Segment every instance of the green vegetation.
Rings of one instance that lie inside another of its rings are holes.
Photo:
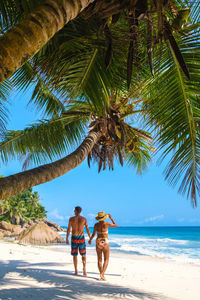
[[[156,148],[161,154],[161,160],[167,156],[169,162],[166,168],[165,177],[172,185],[179,184],[181,193],[186,193],[195,206],[200,192],[200,128],[199,124],[200,112],[199,70],[200,66],[200,2],[174,0],[166,1],[143,0],[139,1],[115,1],[95,0],[75,19],[69,22],[59,31],[28,61],[14,74],[11,81],[5,81],[0,87],[2,99],[0,126],[4,124],[5,112],[3,103],[11,85],[24,91],[34,84],[34,90],[30,100],[36,107],[44,112],[46,118],[20,131],[4,131],[1,137],[0,152],[3,163],[20,155],[24,157],[24,169],[31,164],[38,165],[51,162],[63,156],[64,160],[49,164],[30,171],[0,179],[0,199],[4,199],[9,193],[13,195],[20,189],[24,190],[32,186],[46,182],[64,174],[81,163],[88,156],[88,162],[98,163],[98,169],[113,168],[113,159],[117,160],[122,164],[126,162],[135,167],[140,172],[147,166],[152,149],[149,131],[153,133]],[[8,0],[1,3],[1,12],[0,27],[5,33],[26,18],[27,14],[44,2],[40,0]],[[138,119],[142,120],[146,130],[135,128],[138,123]],[[49,27],[40,20],[40,28]],[[71,160],[66,155],[80,145],[70,156]],[[55,7],[50,12],[56,14]]]
[[[33,192],[32,189],[30,189],[16,196],[14,196],[10,198],[0,202],[0,221],[5,221],[14,224],[19,224],[17,225],[33,220],[38,220],[42,219],[46,217],[46,213],[45,209],[39,202],[39,196],[37,192]]]

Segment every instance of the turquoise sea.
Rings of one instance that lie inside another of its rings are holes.
[[[200,264],[200,226],[196,227],[125,227],[109,228],[109,236],[111,251],[139,255],[145,255],[149,256],[167,258],[175,260],[190,262]],[[94,241],[92,246],[87,245],[92,248],[96,247]]]

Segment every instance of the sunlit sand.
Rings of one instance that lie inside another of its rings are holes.
[[[88,249],[87,260],[87,277],[83,276],[82,264],[79,256],[79,269],[78,276],[75,276],[73,267],[72,258],[70,254],[70,246],[46,246],[42,247],[32,246],[23,246],[10,242],[0,241],[0,299],[38,299],[46,300],[57,299],[137,299],[161,299],[200,300],[199,280],[200,276],[200,266],[187,263],[180,263],[163,259],[154,258],[121,254],[111,252],[111,256],[108,269],[105,276],[107,281],[100,280],[97,266],[95,250]]]

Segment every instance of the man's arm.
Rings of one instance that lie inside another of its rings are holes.
[[[110,220],[111,218],[112,223],[107,222],[109,228],[110,227],[117,227],[117,226],[116,222],[115,222],[110,214],[109,215]]]
[[[66,237],[66,244],[69,244],[69,238],[71,226],[71,217],[69,220],[67,232]]]
[[[92,240],[94,237],[96,233],[96,224],[95,224],[92,235],[90,238],[89,242],[87,242],[91,245],[92,244]]]
[[[85,226],[87,233],[89,237],[90,238],[91,238],[91,234],[89,229],[87,219],[85,219]]]

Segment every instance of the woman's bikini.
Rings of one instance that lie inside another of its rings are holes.
[[[97,247],[102,250],[103,248],[109,244],[109,241],[107,237],[97,237],[96,242]],[[97,230],[97,235],[99,235],[108,234],[108,230],[106,231],[98,232]]]

